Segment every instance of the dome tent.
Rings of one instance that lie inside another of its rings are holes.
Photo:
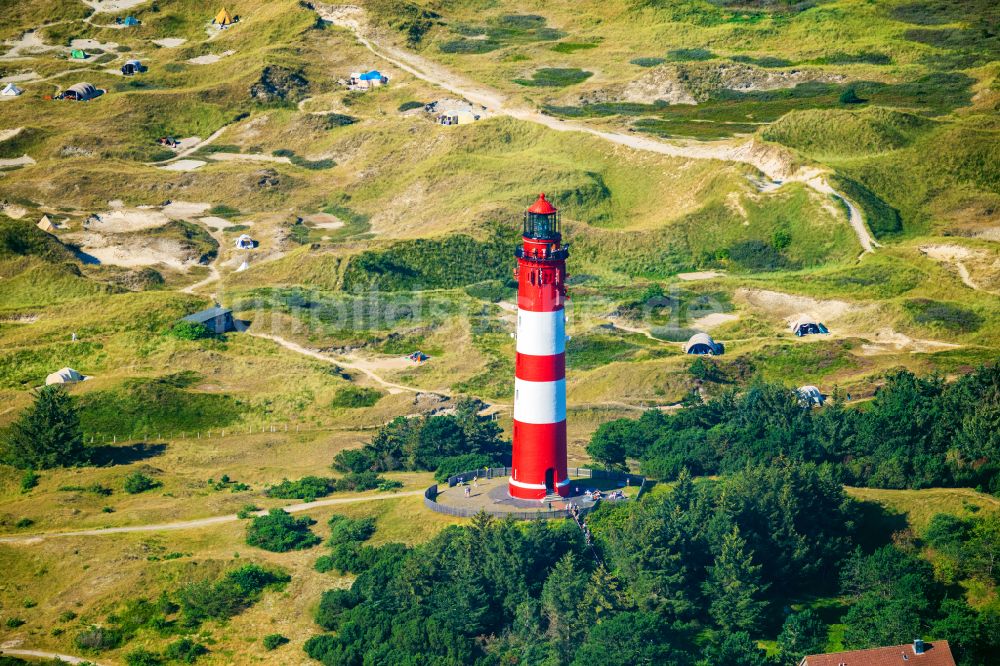
[[[693,335],[685,345],[684,350],[686,354],[701,355],[720,355],[724,353],[724,346],[720,343],[715,342],[708,334],[699,332]]]
[[[73,383],[84,381],[85,377],[77,371],[68,367],[64,367],[58,371],[50,374],[46,377],[45,384],[47,385]]]
[[[825,334],[829,333],[828,329],[821,323],[808,316],[804,315],[798,318],[791,323],[790,328],[795,335],[800,337],[811,334]]]
[[[69,87],[63,94],[63,98],[79,101],[86,101],[95,98],[100,94],[96,88],[90,83],[81,82]]]
[[[798,388],[796,391],[799,397],[800,402],[806,405],[810,405],[814,404],[821,405],[825,402],[825,397],[816,386],[806,385]]]

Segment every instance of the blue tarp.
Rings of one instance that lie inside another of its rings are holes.
[[[363,81],[368,80],[382,80],[382,74],[376,70],[361,74],[362,75],[358,78]]]

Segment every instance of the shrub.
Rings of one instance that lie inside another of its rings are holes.
[[[17,628],[25,624],[27,622],[23,619],[18,617],[8,617],[5,622],[6,627],[13,629]]]
[[[129,494],[137,494],[160,487],[162,483],[140,472],[134,472],[125,478],[124,487],[125,492]]]
[[[183,616],[185,626],[196,627],[202,622],[208,620],[223,620],[237,614],[257,601],[264,590],[274,587],[279,587],[290,581],[290,576],[280,570],[264,568],[253,564],[249,564],[230,571],[220,580],[216,582],[201,581],[190,583],[178,591],[179,608]]]
[[[288,643],[289,639],[281,634],[275,633],[264,636],[263,641],[263,646],[270,651],[277,649],[279,647]]]
[[[729,249],[729,258],[741,267],[752,271],[771,271],[786,267],[787,261],[773,245],[764,241],[756,240],[747,240],[733,244]]]
[[[124,641],[124,636],[122,631],[116,628],[102,627],[93,625],[78,633],[74,639],[74,644],[79,648],[86,651],[102,651],[115,649],[121,646]]]
[[[403,112],[423,107],[425,103],[414,100],[410,100],[403,103],[398,107],[398,112]]]
[[[61,612],[58,617],[58,621],[63,623],[72,621],[78,617],[78,616],[74,611],[69,610]]]
[[[376,528],[376,519],[372,517],[358,518],[350,518],[346,516],[336,514],[330,517],[328,524],[331,528],[331,534],[329,542],[332,545],[349,542],[364,542],[371,538]]]
[[[388,481],[374,472],[368,471],[363,472],[351,472],[340,478],[335,481],[335,490],[340,492],[347,491],[353,491],[360,492],[377,488],[380,486],[388,483]]]
[[[235,217],[241,215],[241,211],[233,207],[226,204],[218,204],[209,209],[208,214],[215,216],[226,217]],[[239,152],[239,148],[234,152]]]
[[[53,385],[39,389],[35,394],[35,400],[6,431],[0,444],[0,452],[9,464],[22,469],[42,469],[80,465],[87,461],[90,453],[83,441],[79,418],[73,399],[61,386]]]
[[[839,95],[838,101],[842,104],[857,104],[865,101],[858,96],[856,90],[853,86],[849,86]]]
[[[384,395],[381,391],[372,388],[348,386],[342,389],[336,394],[331,402],[331,407],[338,408],[357,408],[370,407],[376,404]]]
[[[253,504],[247,504],[238,510],[237,515],[238,519],[246,519],[251,517],[257,512],[261,510],[261,508]]]
[[[216,337],[214,333],[204,325],[199,323],[186,321],[178,321],[168,330],[168,334],[176,339],[192,341]]]
[[[638,66],[647,68],[657,66],[667,61],[663,58],[657,57],[641,57],[630,60],[630,63]]]
[[[586,50],[595,48],[599,45],[595,43],[560,42],[553,45],[550,49],[555,52],[569,54],[581,50]]]
[[[271,509],[267,515],[255,517],[247,528],[246,544],[274,552],[283,552],[310,548],[320,543],[320,538],[309,530],[311,525],[315,524],[315,520],[305,517],[297,519],[281,509]]]
[[[163,663],[161,656],[157,653],[142,648],[138,648],[131,651],[125,655],[125,661],[128,666],[158,666]]]
[[[710,50],[699,48],[691,49],[677,49],[669,51],[667,55],[669,60],[676,61],[702,61],[712,59],[716,57]]]
[[[334,589],[323,592],[321,599],[314,616],[315,622],[328,631],[337,631],[341,618],[344,612],[357,606],[362,600],[357,592],[347,589]]]
[[[459,39],[446,42],[439,45],[439,49],[442,53],[463,54],[482,54],[497,50],[503,46],[502,43],[492,39]]]
[[[580,83],[591,77],[594,73],[577,68],[541,68],[534,72],[531,79],[515,79],[514,82],[520,85],[538,87],[563,87]]]
[[[171,643],[166,648],[164,654],[169,659],[189,664],[195,663],[198,658],[203,655],[208,653],[207,647],[189,638],[185,637]]]
[[[21,518],[15,523],[15,527],[20,528],[25,528],[29,527],[33,525],[35,521],[29,518]]]
[[[318,498],[327,496],[336,489],[336,484],[333,479],[311,476],[307,476],[295,481],[285,479],[280,483],[265,489],[264,494],[268,497],[283,499],[301,499],[305,501],[313,501]]]
[[[480,469],[492,466],[495,462],[490,456],[479,454],[464,454],[440,459],[434,475],[435,480],[440,483],[445,482],[449,477],[462,472]]]
[[[24,493],[30,492],[33,488],[37,486],[40,476],[34,471],[29,469],[25,471],[21,478],[21,492]]]

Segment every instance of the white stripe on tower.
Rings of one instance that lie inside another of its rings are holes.
[[[558,423],[566,419],[566,384],[564,378],[556,381],[542,382],[529,381],[519,378],[515,378],[515,395],[513,419],[521,423],[538,424],[549,424]]]
[[[539,356],[547,356],[565,353],[565,314],[562,308],[554,311],[540,312],[519,309],[516,342],[516,349],[517,353]]]

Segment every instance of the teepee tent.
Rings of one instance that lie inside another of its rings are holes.
[[[64,367],[58,371],[50,374],[47,376],[45,381],[46,385],[72,383],[76,383],[84,380],[85,378],[80,372],[68,367]]]
[[[7,96],[17,96],[22,94],[23,90],[19,88],[13,83],[9,83],[0,91],[0,95]]]
[[[43,217],[39,221],[36,226],[43,231],[50,233],[54,233],[56,229],[55,225],[53,225],[50,219],[47,215],[43,215]]]
[[[226,9],[222,8],[216,16],[213,22],[214,23],[220,26],[225,26],[230,25],[234,22],[232,17]]]

